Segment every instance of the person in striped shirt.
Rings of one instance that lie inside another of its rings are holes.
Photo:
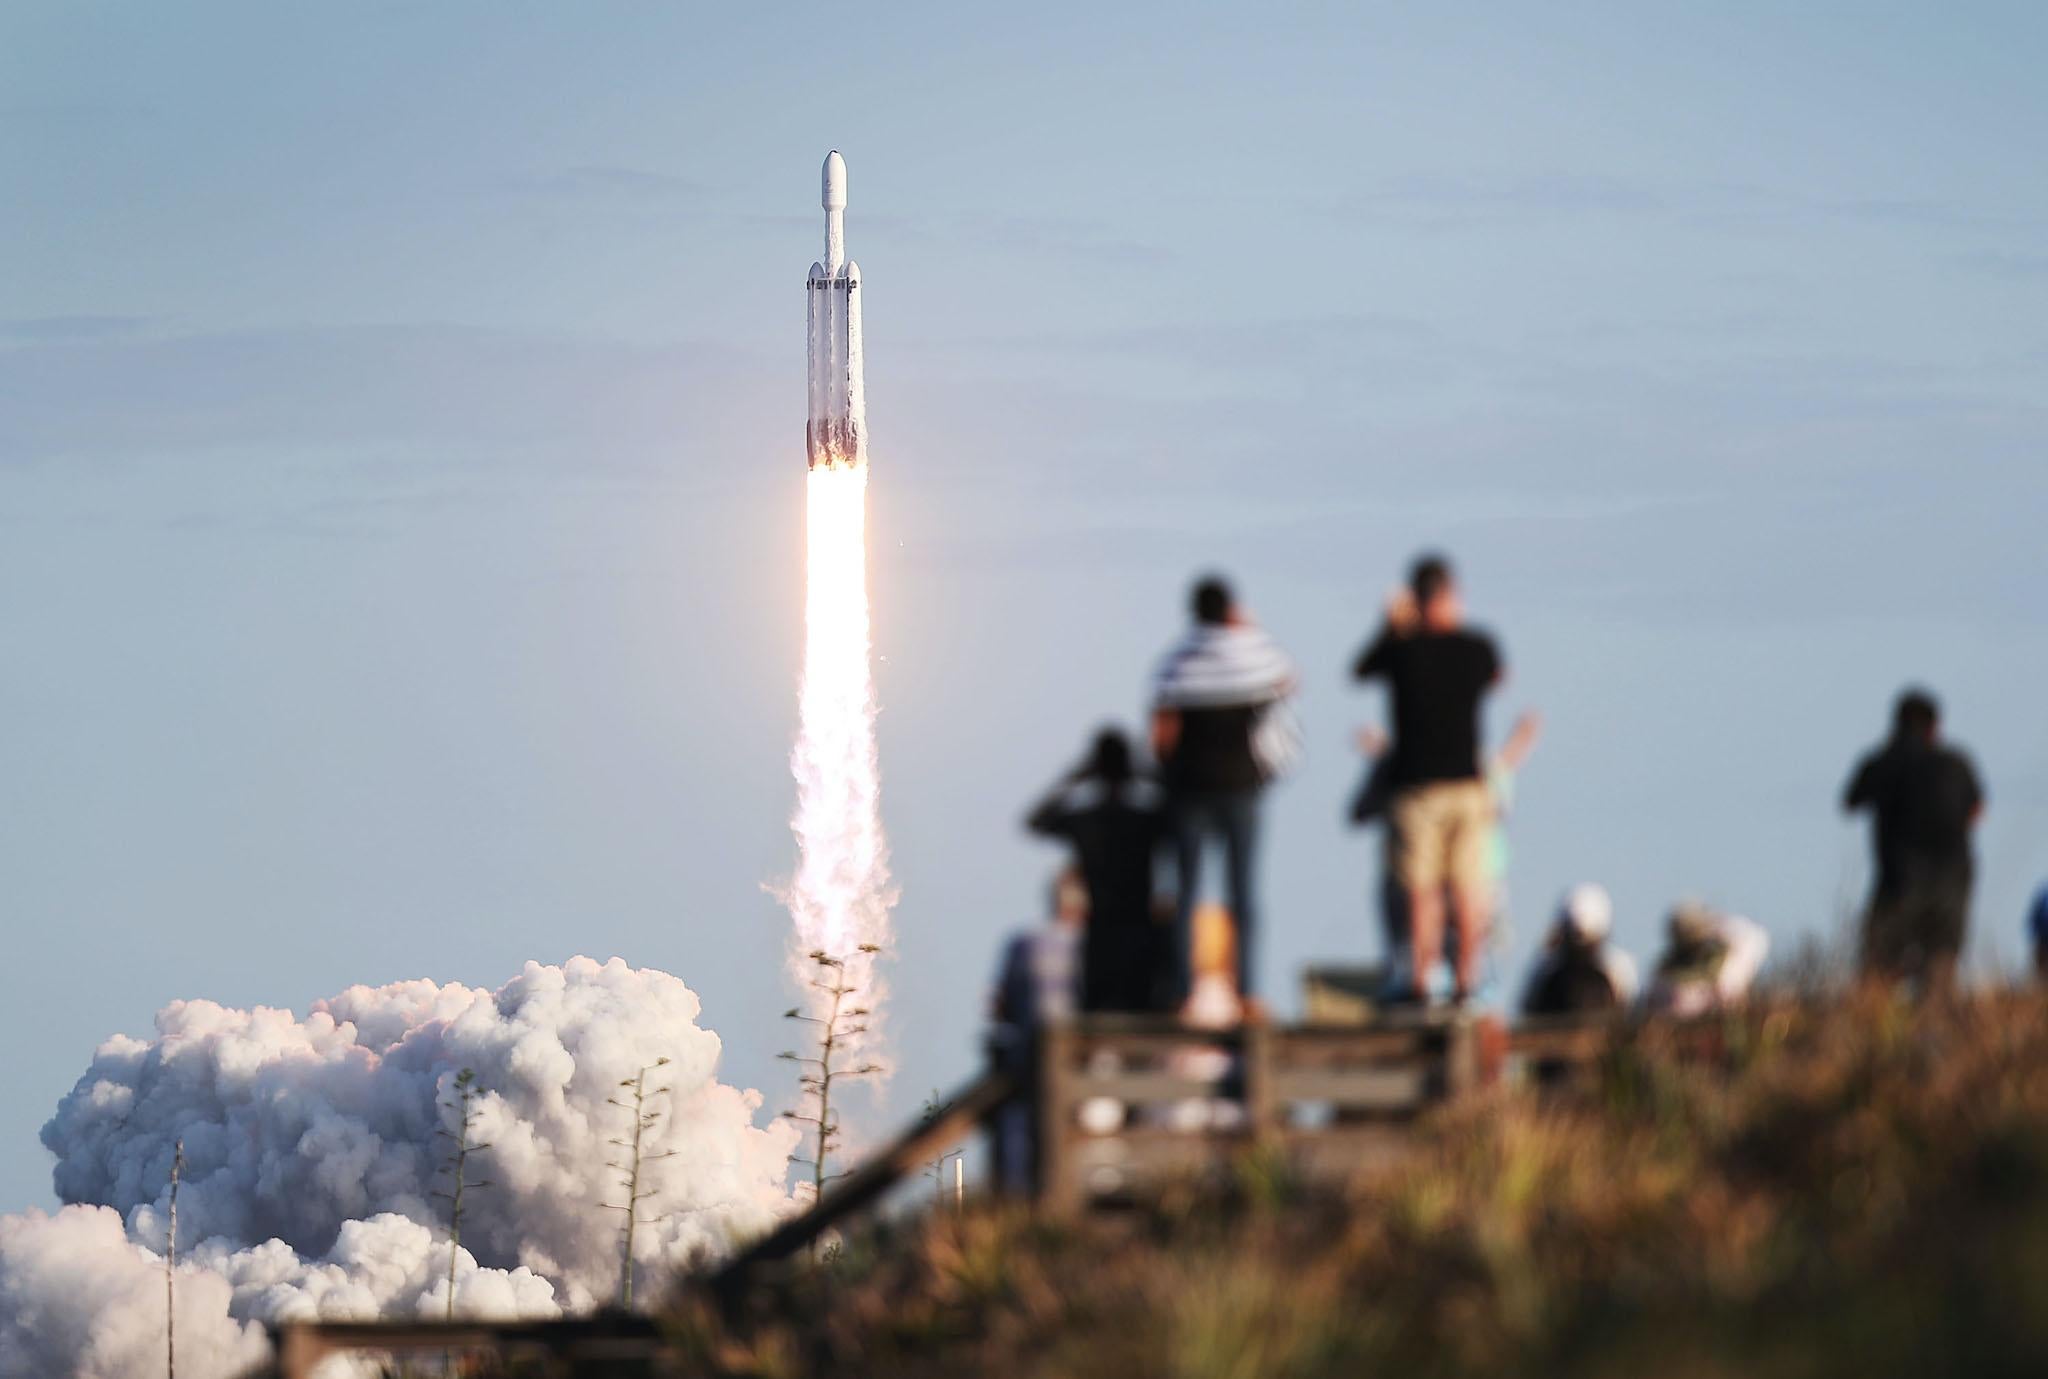
[[[1192,626],[1161,660],[1153,680],[1152,744],[1167,797],[1168,826],[1177,860],[1176,967],[1183,997],[1190,981],[1190,927],[1199,892],[1203,855],[1211,842],[1221,845],[1227,901],[1236,931],[1236,968],[1239,994],[1257,1014],[1255,950],[1257,927],[1254,869],[1262,789],[1289,767],[1296,748],[1287,731],[1287,702],[1298,680],[1292,661],[1242,609],[1224,579],[1208,575],[1196,583],[1191,597]]]

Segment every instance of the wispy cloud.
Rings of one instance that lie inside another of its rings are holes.
[[[575,199],[602,199],[665,203],[702,203],[707,199],[709,188],[697,180],[664,171],[619,165],[590,164],[565,167],[513,178],[507,185],[511,191],[526,195]]]
[[[1091,356],[1215,372],[1253,373],[1358,367],[1368,360],[1393,362],[1442,355],[1448,346],[1440,329],[1422,319],[1381,313],[1355,313],[1231,323],[1186,322],[1094,331],[1052,331],[929,339],[909,343],[912,347],[956,355],[962,350],[1063,359]]]
[[[34,133],[47,133],[53,130],[92,131],[119,125],[131,125],[161,118],[162,111],[156,106],[137,100],[95,99],[59,101],[0,101],[0,128],[11,127]]]
[[[1668,194],[1644,181],[1606,174],[1550,172],[1499,177],[1474,175],[1418,174],[1391,178],[1352,193],[1326,208],[1330,214],[1363,220],[1443,229],[1518,223],[1537,217],[1655,213],[1669,209]]]
[[[1981,250],[1952,255],[1950,261],[1960,268],[1994,278],[2009,280],[2037,280],[2048,276],[2048,252]]]
[[[547,455],[594,467],[635,463],[672,449],[676,437],[709,425],[741,425],[749,403],[765,412],[777,371],[741,348],[676,342],[655,344],[430,325],[398,324],[347,328],[287,328],[199,334],[127,334],[118,330],[0,348],[0,393],[11,400],[0,412],[0,461],[152,457],[224,452],[320,454],[369,447],[425,447],[450,457]]]
[[[1661,218],[1676,222],[1713,226],[1834,223],[1953,230],[2010,231],[2041,227],[2039,218],[2002,208],[1915,195],[1839,198],[1747,181],[1692,183],[1596,172],[1553,171],[1533,174],[1415,174],[1379,180],[1315,207],[1323,214],[1357,221],[1428,230],[1491,228],[1583,217]]]
[[[142,332],[149,324],[149,318],[142,316],[81,314],[22,318],[0,319],[0,340],[33,343],[52,343],[102,341],[131,337]]]
[[[963,217],[953,231],[998,253],[1027,254],[1089,262],[1117,268],[1151,268],[1171,262],[1172,254],[1162,246],[1119,235],[1102,222],[1075,218],[994,215]]]

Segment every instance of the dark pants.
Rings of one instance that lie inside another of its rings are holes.
[[[1900,874],[1883,877],[1873,894],[1865,920],[1863,966],[1866,974],[1894,980],[1947,982],[1965,940],[1973,877],[1970,864],[1951,864],[1910,869]]]
[[[1179,891],[1177,906],[1175,956],[1180,995],[1184,997],[1192,983],[1192,916],[1198,899],[1202,852],[1209,838],[1217,838],[1223,846],[1227,903],[1234,922],[1238,994],[1248,999],[1255,994],[1254,942],[1256,934],[1256,909],[1253,892],[1253,872],[1258,829],[1259,795],[1256,789],[1223,793],[1189,793],[1175,797],[1170,806],[1173,833],[1177,852]]]
[[[1148,914],[1136,917],[1106,916],[1099,920],[1091,915],[1085,934],[1081,1007],[1086,1012],[1143,1012],[1153,1009],[1157,1001],[1156,982],[1159,960],[1155,935],[1159,928]]]

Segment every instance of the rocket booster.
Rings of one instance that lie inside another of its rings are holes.
[[[825,259],[811,266],[807,281],[808,405],[807,446],[809,468],[861,468],[867,464],[858,265],[844,259],[844,219],[846,203],[846,167],[840,153],[832,151],[823,166],[821,202],[826,220]]]

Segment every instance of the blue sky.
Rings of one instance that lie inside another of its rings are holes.
[[[2048,614],[2040,599],[2048,386],[2048,16],[2032,5],[974,6],[361,5],[16,3],[0,24],[0,884],[1,1206],[48,1199],[37,1128],[100,1040],[182,995],[296,1006],[348,984],[423,975],[497,985],[525,959],[612,954],[675,971],[702,994],[734,1079],[780,1092],[783,920],[763,888],[791,867],[786,767],[800,642],[802,273],[818,252],[817,163],[835,145],[850,163],[849,245],[865,271],[884,801],[901,887],[896,1114],[970,1069],[981,988],[999,934],[1032,915],[1054,858],[1016,832],[1021,809],[1103,718],[1137,719],[1143,677],[1197,568],[1223,567],[1306,670],[1311,763],[1275,797],[1266,856],[1267,972],[1368,950],[1369,845],[1339,828],[1351,729],[1381,709],[1341,679],[1385,589],[1418,547],[1447,546],[1513,665],[1494,723],[1532,703],[1551,721],[1515,819],[1516,970],[1554,891],[1605,879],[1639,951],[1672,898],[1698,892],[1764,920],[1782,947],[1837,929],[1862,884],[1861,834],[1832,813],[1833,794],[1905,679],[1933,683],[1992,786],[1974,958],[2013,963],[2023,900],[2048,867]]]

